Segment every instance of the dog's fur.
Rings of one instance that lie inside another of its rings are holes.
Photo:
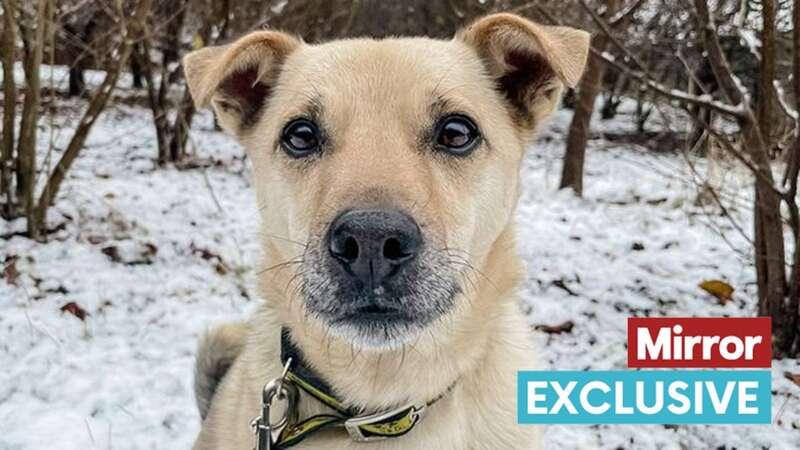
[[[426,418],[404,437],[367,444],[354,444],[342,430],[322,432],[297,445],[297,449],[538,449],[540,428],[516,425],[516,372],[535,368],[535,355],[525,318],[518,309],[515,293],[524,271],[516,250],[513,215],[520,189],[519,167],[537,126],[554,110],[564,85],[574,86],[582,74],[588,51],[589,34],[574,29],[543,26],[506,13],[482,18],[446,42],[424,38],[352,39],[310,46],[287,34],[273,31],[257,31],[227,46],[201,49],[188,55],[184,62],[186,77],[198,108],[212,102],[221,126],[240,140],[252,161],[262,223],[264,266],[259,282],[266,303],[248,324],[228,326],[206,337],[198,355],[197,398],[204,424],[194,449],[251,449],[254,439],[248,424],[259,412],[262,385],[280,374],[280,329],[287,326],[311,367],[351,406],[372,412],[434,399],[455,383],[454,388],[431,408]],[[338,212],[357,207],[389,207],[405,211],[417,221],[426,241],[426,252],[417,259],[432,261],[418,279],[421,294],[412,299],[422,305],[441,294],[435,288],[440,279],[455,283],[451,307],[419,331],[377,346],[355,334],[333,330],[307,303],[311,297],[333,308],[339,300],[327,286],[320,255],[325,231]],[[468,114],[480,128],[483,141],[469,157],[455,157],[432,150],[430,131],[439,116],[450,112]],[[302,160],[288,158],[277,143],[283,126],[294,117],[311,115],[324,123],[326,149],[319,155]],[[301,418],[325,410],[317,401],[303,397],[299,405]]]

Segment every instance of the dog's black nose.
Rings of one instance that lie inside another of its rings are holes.
[[[346,212],[340,215],[331,223],[328,235],[330,253],[344,268],[347,273],[371,288],[376,288],[384,281],[393,276],[404,265],[415,257],[422,243],[421,232],[416,222],[405,213],[395,210],[373,209],[360,209]]]

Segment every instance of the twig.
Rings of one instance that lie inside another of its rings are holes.
[[[585,1],[581,0],[581,3],[604,33],[608,35],[612,43],[624,54],[625,58],[633,62],[640,70],[636,70],[618,62],[610,55],[592,48],[590,51],[618,70],[628,74],[650,90],[667,98],[691,104],[716,111],[726,115],[741,119],[745,117],[744,109],[740,106],[734,106],[714,100],[706,96],[696,96],[686,92],[668,88],[662,84],[655,81],[655,77],[651,75],[647,69],[613,34],[607,25]],[[536,7],[546,19],[555,24],[562,24],[555,18],[544,9],[536,5]]]
[[[609,19],[609,25],[615,27],[620,24],[627,21],[645,2],[647,0],[637,0],[626,9],[619,11],[617,14]]]

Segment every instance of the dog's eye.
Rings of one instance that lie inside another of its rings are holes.
[[[465,156],[472,152],[476,146],[480,136],[478,129],[474,122],[466,116],[458,115],[451,115],[442,119],[437,126],[436,131],[436,143],[437,149],[459,156]]]
[[[312,154],[319,150],[320,144],[320,133],[318,128],[315,123],[305,119],[296,119],[287,124],[284,128],[281,135],[281,145],[288,155],[295,158],[301,158]]]

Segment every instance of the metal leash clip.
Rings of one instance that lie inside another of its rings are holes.
[[[281,376],[268,382],[264,387],[262,393],[262,414],[251,421],[251,427],[256,437],[255,450],[272,450],[277,438],[288,423],[290,418],[295,414],[298,395],[297,387],[290,383],[286,383],[285,379],[293,359],[289,358],[286,362]],[[276,400],[286,404],[280,419],[276,423],[271,422],[270,412]]]

